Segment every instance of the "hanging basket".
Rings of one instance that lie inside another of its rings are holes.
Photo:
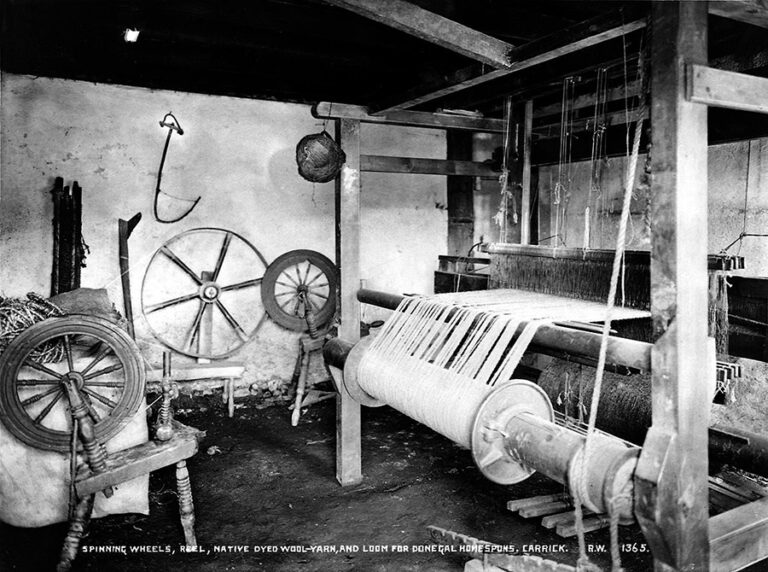
[[[333,180],[339,172],[346,159],[346,155],[339,146],[325,130],[320,133],[308,135],[302,138],[296,146],[296,158],[299,174],[305,179],[311,182],[324,183]]]

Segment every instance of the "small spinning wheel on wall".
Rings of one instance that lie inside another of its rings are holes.
[[[311,250],[294,250],[281,255],[269,266],[264,276],[261,292],[262,301],[267,312],[272,319],[283,327],[297,331],[307,330],[306,311],[311,310],[318,325],[326,324],[332,319],[336,308],[337,279],[335,266],[326,256]]]
[[[117,434],[130,420],[137,410],[144,396],[145,372],[138,348],[130,337],[107,320],[91,316],[72,315],[47,319],[31,326],[15,338],[0,356],[0,418],[11,433],[25,444],[39,449],[62,452],[70,451],[74,426],[72,417],[67,410],[72,408],[74,403],[81,403],[94,427],[95,439],[102,443]]]
[[[261,326],[266,315],[262,307],[259,291],[267,266],[266,260],[252,244],[235,232],[218,228],[198,228],[186,231],[172,238],[157,250],[150,260],[143,280],[141,297],[142,311],[153,335],[163,344],[179,353],[192,357],[214,359],[229,356],[252,338]]]

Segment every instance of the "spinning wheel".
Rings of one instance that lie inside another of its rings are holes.
[[[267,265],[266,260],[250,242],[232,231],[216,228],[199,228],[186,231],[172,238],[157,250],[150,260],[142,285],[142,311],[153,334],[164,345],[187,356],[211,359],[223,358],[231,354],[253,337],[261,325],[266,315],[260,303],[259,290]]]
[[[279,324],[291,330],[304,331],[307,327],[305,313],[307,309],[311,309],[318,325],[323,325],[333,317],[336,306],[336,267],[326,256],[311,250],[294,250],[281,255],[269,266],[264,276],[261,293],[263,304],[270,317]]]
[[[0,357],[0,418],[12,434],[27,445],[44,450],[66,452],[71,449],[73,422],[69,410],[73,394],[81,400],[94,426],[96,440],[103,442],[115,435],[129,422],[144,396],[145,374],[138,348],[130,337],[107,320],[91,316],[72,315],[47,319],[30,327],[13,340]],[[56,347],[63,347],[63,352],[50,351]]]

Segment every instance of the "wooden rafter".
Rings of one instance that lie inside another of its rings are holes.
[[[419,7],[403,0],[388,0],[384,3],[380,0],[324,0],[326,3],[349,10],[372,20],[389,26],[496,68],[509,68],[511,61],[509,55],[514,46],[494,37],[472,29],[459,23]]]
[[[371,107],[371,112],[377,114],[406,109],[489,82],[508,75],[609,40],[628,34],[645,26],[646,22],[645,18],[637,19],[625,22],[623,14],[611,14],[581,23],[571,28],[529,43],[513,50],[510,56],[513,63],[506,69],[497,69],[487,73],[479,73],[476,67],[462,69],[452,74],[441,88],[434,88],[429,91],[411,95],[398,102]]]
[[[503,120],[497,119],[469,116],[410,111],[396,111],[379,115],[370,115],[365,107],[355,105],[326,102],[321,102],[313,106],[312,111],[313,116],[320,119],[352,119],[367,123],[375,123],[428,128],[466,130],[471,131],[501,133],[504,129]]]
[[[764,28],[768,28],[768,2],[765,0],[730,0],[726,1],[713,1],[709,2],[709,13]]]

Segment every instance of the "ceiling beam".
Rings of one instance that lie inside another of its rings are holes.
[[[504,132],[504,122],[500,119],[458,115],[411,111],[396,111],[375,116],[368,114],[366,108],[354,105],[326,102],[320,102],[312,107],[313,116],[320,119],[353,119],[368,123],[375,123],[415,127],[464,130],[480,132],[499,133]]]
[[[764,28],[768,28],[768,1],[764,0],[731,0],[727,1],[709,1],[709,13],[719,16]]]
[[[395,110],[407,109],[482,84],[583,49],[627,34],[646,26],[646,18],[640,18],[624,23],[624,14],[616,13],[583,22],[571,28],[529,43],[513,50],[510,55],[513,63],[505,69],[499,69],[479,75],[476,68],[467,68],[460,70],[447,78],[443,87],[409,97],[396,103],[370,106],[372,114],[385,113]]]
[[[510,53],[515,47],[494,37],[472,29],[459,23],[419,7],[403,0],[323,0],[327,3],[353,12],[372,20],[399,30],[496,68],[508,68],[511,62]]]

